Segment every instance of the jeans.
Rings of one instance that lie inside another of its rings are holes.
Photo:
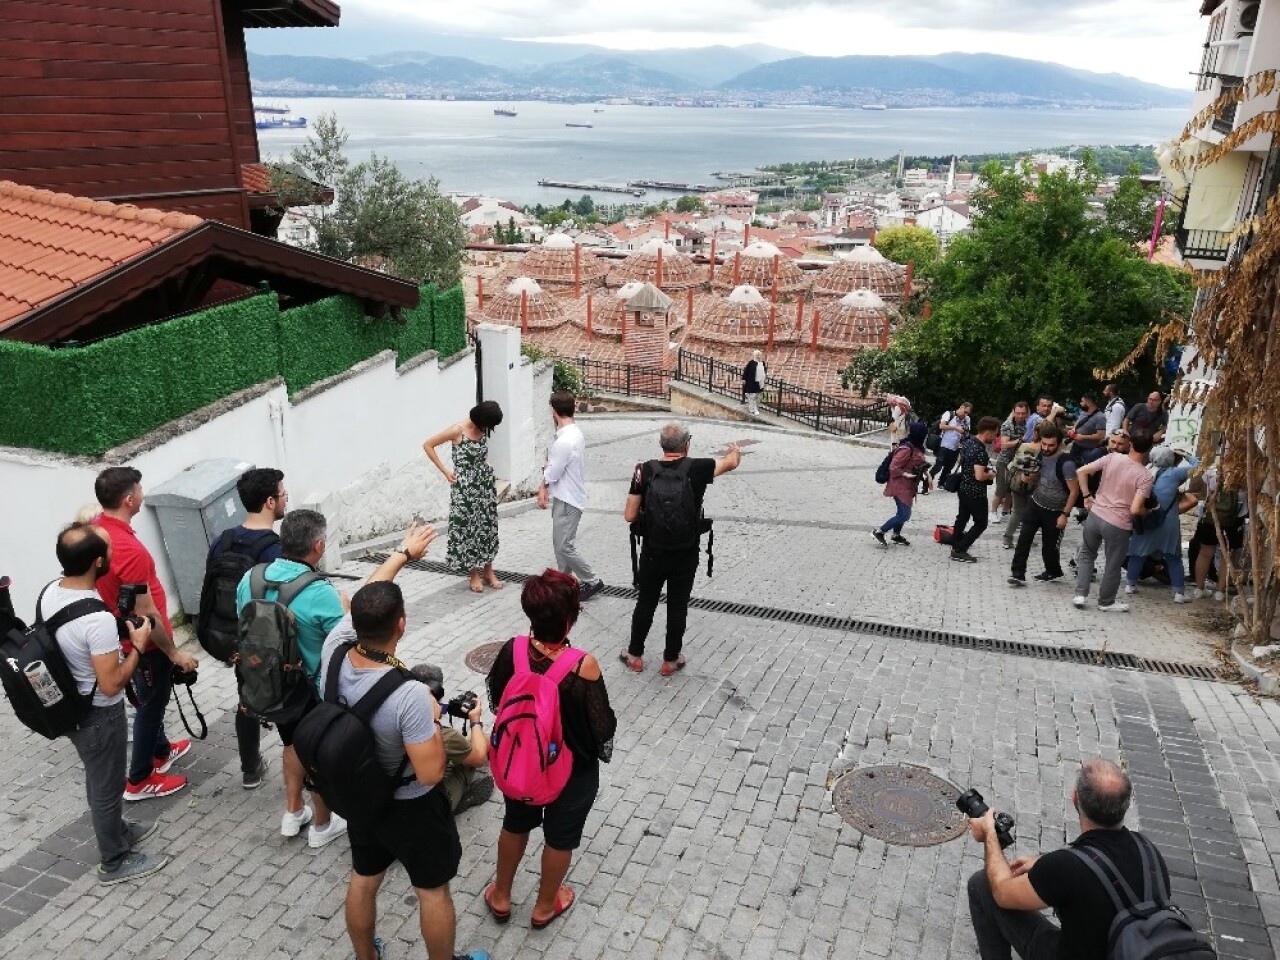
[[[1030,494],[1016,492],[1011,490],[1010,495],[1012,499],[1012,510],[1006,522],[1003,537],[1004,543],[1010,547],[1014,546],[1016,537],[1030,501]]]
[[[963,490],[958,494],[959,510],[954,525],[953,552],[967,552],[988,526],[989,506],[984,489],[976,495],[966,494]],[[969,523],[972,519],[972,526],[966,533],[965,528]]]
[[[102,866],[109,870],[116,869],[129,851],[123,819],[123,796],[127,750],[127,722],[122,701],[105,707],[93,707],[75,730],[68,735],[78,754],[85,770],[85,784],[87,799]]]
[[[1062,576],[1060,549],[1062,533],[1056,524],[1062,512],[1049,509],[1031,501],[1022,519],[1022,526],[1012,560],[1011,571],[1012,575],[1021,579],[1025,577],[1031,547],[1037,532],[1041,534],[1042,557],[1045,573],[1054,576]]]
[[[1106,560],[1104,570],[1099,583],[1099,606],[1107,606],[1115,602],[1123,569],[1127,559],[1130,531],[1115,526],[1103,520],[1094,512],[1090,512],[1083,526],[1083,539],[1077,555],[1077,572],[1076,595],[1088,597],[1098,551],[1105,545]]]
[[[946,479],[956,464],[958,457],[958,448],[952,449],[941,447],[938,452],[936,460],[930,472],[941,481]]]
[[[128,775],[129,782],[137,785],[153,773],[153,760],[167,758],[172,746],[164,731],[164,717],[172,689],[172,663],[161,650],[151,650],[141,655],[133,679],[134,689],[138,700],[133,729],[132,755]]]
[[[983,869],[971,875],[968,882],[969,909],[981,960],[1011,960],[1011,949],[1016,951],[1022,960],[1057,960],[1061,935],[1061,930],[1039,911],[1004,909],[996,903]]]
[[[553,546],[557,567],[560,571],[573,574],[582,583],[593,583],[598,579],[586,559],[578,552],[575,541],[582,510],[558,499],[552,498],[551,505]]]
[[[910,518],[912,513],[912,503],[895,497],[896,511],[895,516],[886,521],[879,529],[882,533],[891,531],[896,535],[900,535],[903,527]]]
[[[262,725],[260,721],[237,709],[234,722],[238,750],[242,773],[249,774],[256,772],[261,757],[260,748]]]
[[[1172,554],[1166,553],[1162,554],[1169,576],[1173,592],[1179,594],[1185,591],[1185,570],[1180,552]],[[1141,576],[1141,572],[1146,560],[1146,556],[1130,555],[1127,561],[1127,582],[1135,587]]]
[[[667,662],[675,662],[680,655],[687,621],[687,608],[700,558],[700,549],[694,549],[671,553],[642,551],[639,560],[638,585],[639,597],[632,617],[631,636],[628,651],[631,656],[638,657],[643,655],[646,641],[656,610],[663,585],[667,586],[667,617],[666,640],[663,659]]]

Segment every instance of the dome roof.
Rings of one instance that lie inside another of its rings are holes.
[[[887,325],[890,331],[895,327],[898,319],[897,311],[871,290],[861,289],[850,292],[838,300],[830,300],[819,310],[819,326],[817,346],[825,348],[846,350],[879,345],[885,334]]]
[[[528,277],[517,277],[507,284],[500,294],[486,298],[484,307],[477,319],[481,322],[495,323],[520,328],[522,324],[522,314],[530,329],[554,329],[563,325],[568,319],[559,300],[543,290],[536,281]]]
[[[706,270],[696,265],[693,259],[680,251],[672,244],[658,238],[652,238],[611,269],[606,280],[607,286],[614,286],[633,281],[638,281],[658,284],[658,259],[660,251],[662,258],[662,274],[660,287],[665,291],[677,292],[700,286],[706,282]]]
[[[756,240],[748,244],[742,251],[742,256],[750,258],[762,258],[771,260],[776,256],[783,256],[781,250],[773,244],[765,241]]]
[[[636,323],[637,298],[644,299],[643,294],[656,295],[666,300],[671,300],[650,284],[639,281],[630,281],[616,289],[595,292],[592,298],[592,334],[613,339],[620,337],[624,322]],[[685,323],[684,311],[672,310],[665,314],[666,327],[673,332],[683,327]],[[586,328],[586,312],[583,308],[574,312],[571,318],[574,325]],[[651,313],[659,312],[641,304],[639,312]]]
[[[575,245],[573,238],[566,234],[562,233],[556,233],[546,237],[540,246],[550,250],[571,250]]]
[[[777,263],[778,292],[781,297],[787,297],[807,289],[809,280],[791,258],[780,252],[776,246],[755,240],[742,251],[717,266],[713,286],[717,291],[728,292],[738,285],[751,285],[767,297],[771,297],[774,264]]]
[[[728,343],[743,345],[763,345],[768,343],[771,312],[773,316],[774,344],[795,342],[799,336],[789,319],[794,310],[783,311],[765,298],[754,285],[744,284],[738,286],[727,296],[716,297],[710,308],[702,311],[688,331],[687,338],[698,341]]]
[[[863,289],[872,291],[887,301],[900,302],[904,293],[906,272],[905,268],[888,260],[877,250],[870,246],[862,246],[847,254],[842,255],[819,275],[814,284],[813,291],[816,296],[841,297],[853,291]]]
[[[562,288],[573,285],[577,260],[580,283],[584,285],[598,285],[608,270],[608,265],[589,250],[581,247],[570,237],[564,234],[554,234],[539,245],[532,248],[504,273],[504,280],[525,277],[533,279],[543,286]]]

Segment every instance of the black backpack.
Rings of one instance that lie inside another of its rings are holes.
[[[1217,954],[1207,939],[1196,931],[1184,913],[1172,902],[1159,866],[1158,856],[1150,841],[1140,833],[1130,832],[1137,844],[1143,867],[1143,894],[1140,900],[1111,860],[1099,849],[1087,843],[1071,850],[1096,876],[1109,896],[1117,912],[1108,934],[1107,960],[1154,960],[1161,957],[1170,960],[1214,960]]]
[[[89,694],[81,694],[56,638],[57,631],[70,622],[93,613],[112,611],[99,599],[88,598],[69,604],[46,621],[41,616],[40,605],[48,585],[39,594],[36,606],[36,621],[30,629],[11,628],[0,641],[0,681],[17,717],[29,729],[51,740],[67,734],[77,728],[92,706],[96,682]],[[46,698],[54,701],[46,704],[25,672],[36,662],[41,662],[57,690],[47,688]]]
[[[295,617],[288,607],[304,589],[323,576],[310,570],[287,582],[272,581],[266,577],[267,564],[259,564],[250,571],[250,599],[239,614],[239,650],[234,661],[242,706],[250,716],[269,723],[290,724],[300,719],[311,698],[309,687],[313,680],[305,669],[298,641],[298,630]],[[278,591],[276,600],[265,599],[269,588]]]
[[[338,683],[343,659],[356,643],[350,642],[339,646],[329,661],[323,700],[302,719],[295,732],[294,745],[311,787],[319,793],[332,810],[353,823],[372,824],[384,816],[397,788],[413,781],[416,775],[404,775],[409,761],[406,753],[395,776],[388,776],[378,759],[371,721],[378,708],[405,682],[417,682],[413,674],[392,666],[353,706],[339,702]]]
[[[896,452],[899,445],[893,445],[885,456],[875,472],[874,478],[876,483],[883,485],[888,483],[890,479],[890,471],[892,459]]]
[[[689,474],[692,468],[692,460],[686,456],[672,464],[667,464],[663,461],[649,461],[644,468],[648,476],[643,499],[643,536],[651,547],[668,550],[697,548],[702,530],[701,512]]]
[[[237,588],[245,573],[259,563],[263,552],[279,543],[279,538],[273,531],[250,539],[243,530],[233,528],[223,532],[212,558],[208,561],[200,596],[196,635],[203,648],[217,660],[229,665],[239,648],[239,620],[236,601]]]

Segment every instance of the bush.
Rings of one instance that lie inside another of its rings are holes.
[[[553,374],[552,391],[570,391],[576,397],[583,397],[586,393],[581,371],[573,362],[552,356],[550,352],[535,344],[524,342],[521,347],[522,354],[534,362],[545,359],[553,359]]]

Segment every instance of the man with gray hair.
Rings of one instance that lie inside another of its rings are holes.
[[[701,533],[709,527],[703,517],[702,506],[706,488],[715,478],[738,467],[742,458],[737,444],[730,443],[724,455],[717,459],[688,457],[691,435],[681,423],[671,422],[662,428],[659,441],[664,457],[636,465],[623,516],[643,541],[637,577],[638,599],[633,615],[629,647],[619,657],[633,672],[642,672],[645,644],[664,584],[667,591],[667,629],[661,675],[668,678],[686,665],[681,653],[689,600],[699,560]]]
[[[1079,819],[1080,835],[1069,847],[1043,855],[1006,861],[994,824],[995,809],[970,821],[971,835],[984,846],[984,869],[973,874],[967,883],[970,912],[981,960],[1008,960],[1011,948],[1024,960],[1061,960],[1065,958],[1100,958],[1108,956],[1108,935],[1119,912],[1112,896],[1093,867],[1109,877],[1116,872],[1133,891],[1144,890],[1143,848],[1159,870],[1167,893],[1170,879],[1163,858],[1147,838],[1123,827],[1133,791],[1129,778],[1119,766],[1105,759],[1086,761],[1079,771],[1072,797]],[[1061,925],[1056,925],[1038,911],[1053,907]]]
[[[308,823],[308,847],[322,848],[346,832],[346,820],[330,812],[318,792],[311,795],[314,809],[303,800],[304,770],[293,746],[294,733],[301,720],[319,700],[316,686],[324,640],[345,616],[349,604],[329,581],[319,574],[318,566],[326,550],[327,524],[324,516],[315,510],[299,509],[285,514],[279,532],[282,557],[249,570],[238,585],[236,598],[238,614],[252,601],[278,601],[287,607],[296,626],[298,645],[306,675],[298,696],[307,698],[297,722],[275,724],[282,743],[286,806],[281,822],[281,836],[296,837]],[[256,573],[265,581],[259,596],[252,585]]]

